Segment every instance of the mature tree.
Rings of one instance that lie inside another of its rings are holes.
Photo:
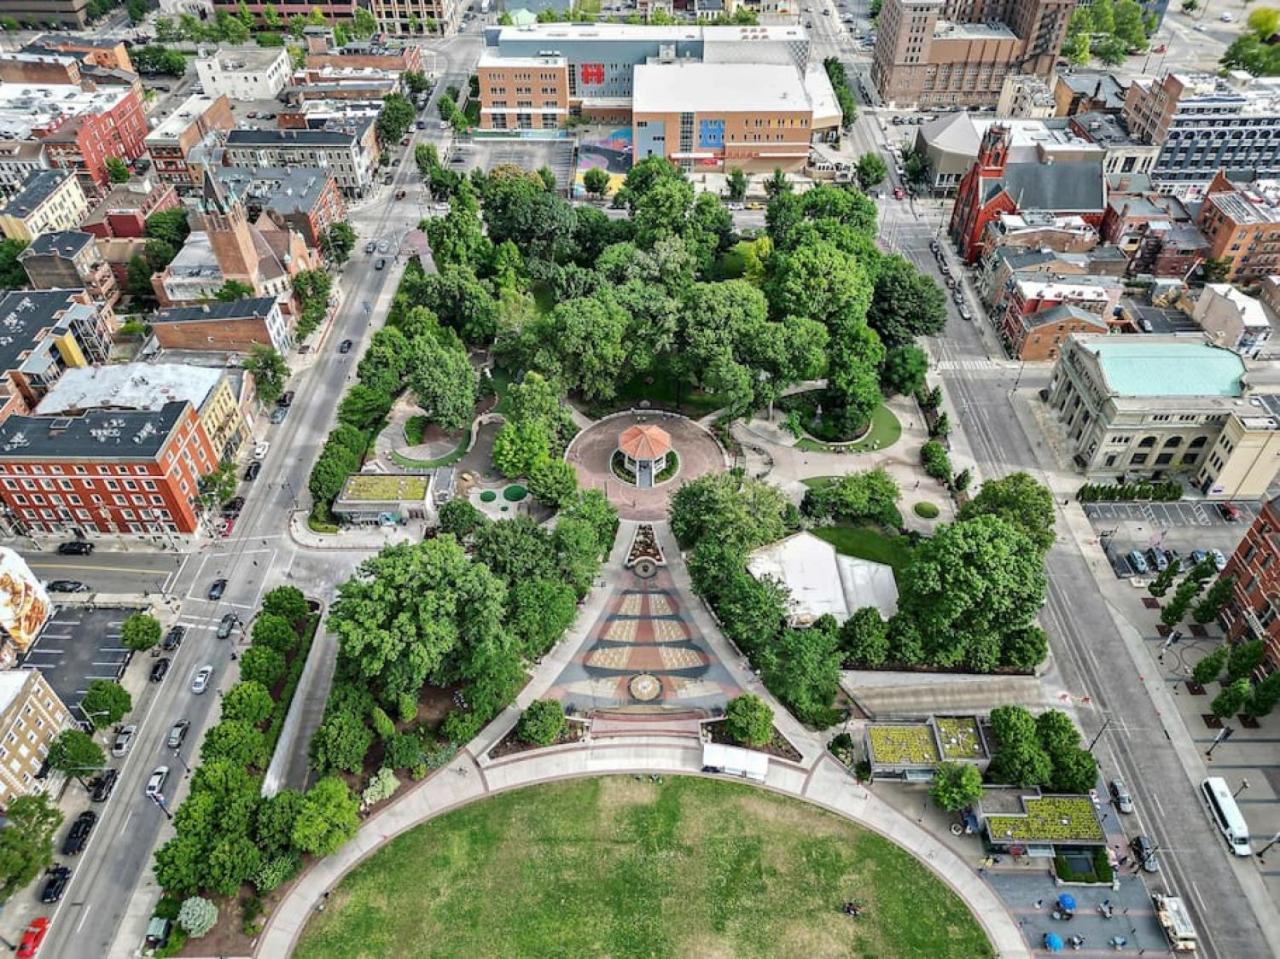
[[[95,729],[101,729],[116,723],[132,709],[132,697],[118,682],[102,679],[90,680],[86,693],[80,702],[80,710]]]
[[[1202,581],[1196,579],[1194,568],[1185,580],[1178,586],[1169,602],[1162,608],[1160,618],[1162,623],[1171,627],[1175,626],[1183,620],[1190,606],[1202,587]]]
[[[292,838],[294,846],[304,852],[325,857],[334,852],[356,833],[359,822],[358,816],[359,802],[350,792],[345,782],[333,775],[319,780],[304,796],[295,821]]]
[[[101,770],[106,767],[106,757],[101,747],[94,741],[90,735],[76,728],[62,730],[50,744],[46,760],[49,768],[82,780],[87,774]]]
[[[901,495],[896,482],[883,468],[878,467],[869,471],[847,474],[826,486],[810,490],[806,495],[803,506],[805,512],[816,517],[832,517],[853,523],[870,522],[890,526],[901,525],[901,516],[895,504]]]
[[[728,703],[725,716],[725,731],[732,740],[746,746],[757,747],[767,744],[773,738],[773,711],[766,702],[757,695],[746,693],[736,697]]]
[[[254,622],[251,633],[253,645],[268,647],[286,655],[297,643],[299,638],[290,620],[278,614],[263,612]]]
[[[1246,21],[1249,28],[1260,40],[1267,41],[1280,31],[1280,10],[1268,7],[1262,7],[1250,12]]]
[[[988,771],[989,777],[995,782],[1026,787],[1047,785],[1051,781],[1053,772],[1051,759],[1041,744],[1034,719],[1028,711],[1019,706],[1002,706],[991,710],[990,720],[998,745]]]
[[[881,367],[885,357],[885,348],[874,330],[862,323],[848,324],[833,334],[829,351],[827,399],[831,405],[825,416],[834,423],[842,433],[851,434],[861,429],[869,420],[882,401],[879,383]]]
[[[561,581],[549,579],[518,580],[510,591],[510,614],[507,625],[519,642],[524,655],[531,659],[541,657],[557,643],[574,620],[577,610],[576,593],[570,585]]]
[[[771,279],[766,288],[773,314],[777,316],[796,315],[820,321],[834,332],[837,326],[856,324],[868,315],[868,308],[872,302],[872,286],[865,271],[856,260],[830,242],[816,241],[785,252],[775,252],[771,260]]]
[[[529,475],[535,466],[550,459],[550,435],[544,422],[538,418],[514,422],[506,422],[494,437],[492,456],[495,467],[505,476],[512,478]]]
[[[827,622],[820,620],[808,629],[785,629],[777,640],[760,651],[760,668],[767,687],[804,723],[820,728],[830,725],[835,718],[832,703],[839,689],[839,675],[842,658],[834,619]]]
[[[1049,489],[1024,472],[1016,472],[1003,477],[986,481],[975,496],[962,507],[959,513],[960,520],[969,520],[981,515],[992,515],[1000,517],[1019,529],[1028,537],[1041,553],[1046,553],[1055,540],[1054,527],[1055,516],[1053,496]]]
[[[985,515],[941,526],[933,537],[920,543],[900,580],[900,615],[906,614],[924,639],[929,663],[943,667],[963,665],[972,671],[990,672],[1005,663],[1008,638],[1030,625],[1043,603],[1046,585],[1040,554],[1023,532],[1001,517]]]
[[[726,185],[728,199],[732,202],[742,202],[746,197],[749,185],[748,178],[740,167],[732,167],[727,176]]]
[[[1181,571],[1181,560],[1175,557],[1167,562],[1165,569],[1158,571],[1157,575],[1148,585],[1147,590],[1153,597],[1162,598],[1173,584]]]
[[[413,341],[409,370],[409,381],[421,407],[444,429],[461,430],[468,426],[474,416],[478,390],[477,377],[465,350],[456,338],[450,343],[445,336],[420,336]]]
[[[876,668],[885,664],[889,653],[889,629],[879,610],[873,607],[864,607],[857,610],[841,627],[840,642],[846,664],[856,667]]]
[[[888,348],[912,343],[916,337],[934,335],[942,330],[946,321],[946,297],[939,285],[931,278],[917,270],[915,266],[900,256],[885,257],[877,267],[873,295],[866,322],[877,332]]]
[[[1219,694],[1213,700],[1210,705],[1210,709],[1213,715],[1221,719],[1227,718],[1241,710],[1250,698],[1252,689],[1250,682],[1247,678],[1240,678],[1223,687]]]
[[[1266,648],[1264,640],[1248,640],[1230,648],[1230,652],[1226,662],[1226,682],[1231,683],[1243,678],[1250,677],[1264,659]]]
[[[928,366],[928,358],[924,351],[913,343],[887,348],[883,367],[881,371],[881,383],[887,392],[910,396],[924,385]]]
[[[46,793],[18,796],[10,801],[5,812],[5,824],[0,830],[0,901],[6,901],[20,889],[26,886],[50,865],[53,859],[53,838],[64,817]]]
[[[568,300],[557,304],[547,322],[545,347],[539,354],[538,367],[548,375],[560,374],[566,386],[581,393],[588,399],[607,399],[612,397],[622,376],[627,355],[626,338],[629,322],[628,314],[609,296],[594,296]]]
[[[271,347],[256,343],[251,346],[249,354],[243,361],[244,369],[253,375],[256,393],[264,405],[273,405],[284,392],[284,385],[290,375],[290,371],[283,357],[278,351]]]
[[[121,625],[120,636],[122,644],[127,648],[135,652],[143,652],[152,648],[160,641],[162,630],[160,622],[153,616],[143,613],[134,613],[125,619]]]
[[[587,193],[598,198],[603,197],[609,186],[610,178],[607,170],[599,167],[594,167],[586,170],[583,176],[583,184]]]
[[[574,497],[578,489],[576,472],[570,464],[560,459],[546,458],[535,464],[529,474],[529,490],[540,503],[557,509]]]
[[[780,168],[775,168],[772,174],[764,183],[763,187],[766,195],[772,199],[792,193],[794,187]]]
[[[1233,596],[1234,588],[1234,577],[1226,576],[1217,580],[1210,588],[1203,598],[1192,610],[1192,619],[1199,624],[1206,624],[1216,619],[1227,602]]]
[[[310,757],[316,768],[323,772],[340,771],[355,773],[361,770],[365,756],[374,739],[373,733],[361,717],[346,709],[339,709],[331,712],[316,730],[310,745]]]
[[[27,241],[15,239],[0,240],[0,289],[11,290],[23,288],[29,285],[29,279],[23,266],[18,257],[28,245]],[[150,289],[148,272],[147,279],[147,289]]]
[[[554,743],[565,725],[565,716],[563,707],[558,700],[536,700],[527,707],[519,723],[517,734],[526,741],[541,746],[548,746]]]
[[[1088,750],[1078,747],[1070,747],[1050,754],[1053,771],[1049,786],[1054,792],[1079,794],[1088,792],[1096,786],[1098,774],[1098,762]]]
[[[264,767],[269,758],[264,734],[248,721],[241,719],[224,719],[208,730],[201,744],[201,760],[207,762],[221,759],[244,766]]]
[[[272,716],[275,704],[267,688],[257,681],[243,680],[232,686],[226,693],[222,702],[222,719],[243,722],[255,727],[260,726]]]
[[[1192,680],[1199,685],[1204,686],[1219,679],[1227,662],[1230,651],[1229,647],[1224,644],[1217,647],[1197,662],[1192,671]]]
[[[265,853],[276,853],[288,851],[292,848],[292,835],[293,827],[302,804],[303,796],[301,792],[291,789],[283,789],[274,795],[263,800],[257,812],[254,833],[255,839]]]
[[[321,236],[321,247],[336,264],[341,265],[348,260],[356,245],[357,237],[355,230],[349,223],[344,221],[335,223]]]
[[[705,537],[742,552],[782,538],[794,524],[794,510],[778,487],[731,472],[724,474],[707,474],[683,485],[672,496],[670,506],[671,528],[681,546],[687,549],[698,545]]]
[[[350,30],[352,35],[357,38],[363,39],[371,36],[378,31],[378,23],[376,18],[368,9],[356,6]],[[419,93],[429,89],[429,84],[421,73],[407,71],[402,77],[407,88],[413,93]]]
[[[484,514],[464,498],[454,498],[442,505],[438,512],[440,532],[452,535],[461,541],[486,522]]]
[[[944,762],[937,767],[929,795],[939,807],[948,812],[957,812],[973,805],[982,797],[982,776],[977,767],[970,763]]]
[[[193,895],[182,902],[177,919],[179,925],[193,938],[201,938],[211,931],[218,921],[218,908],[211,900]]]
[[[412,103],[400,93],[391,93],[383,97],[383,103],[377,122],[377,131],[379,138],[384,146],[389,146],[399,140],[408,132],[416,117],[416,111]]]
[[[1243,710],[1247,715],[1258,718],[1269,714],[1280,701],[1280,672],[1273,672],[1266,677],[1253,687],[1249,698]]]
[[[175,249],[181,248],[190,232],[187,208],[179,206],[166,209],[152,214],[145,219],[144,233],[147,238],[162,240],[170,244]]]
[[[109,181],[113,184],[119,184],[127,182],[130,178],[130,172],[125,162],[119,156],[108,156],[105,161],[105,167]]]
[[[612,547],[619,523],[617,512],[600,489],[580,490],[575,500],[561,507],[560,520],[569,519],[581,520],[592,531],[596,555],[603,557],[607,555]]]
[[[860,188],[865,191],[884,181],[888,174],[888,168],[885,162],[878,152],[866,152],[858,159],[854,171]]]
[[[278,651],[267,646],[255,645],[244,651],[240,658],[240,675],[245,679],[258,681],[270,690],[283,677],[286,666],[284,656]]]

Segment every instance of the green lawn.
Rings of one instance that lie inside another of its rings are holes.
[[[490,379],[497,397],[497,402],[494,408],[494,412],[502,414],[509,412],[508,395],[509,388],[512,382],[512,376],[509,370],[495,366],[490,368]]]
[[[899,574],[909,562],[910,552],[906,539],[900,536],[887,534],[879,529],[867,526],[835,525],[812,529],[815,535],[835,546],[838,552],[891,566]]]
[[[669,777],[661,785],[621,776],[552,784],[509,793],[454,811],[394,839],[339,883],[323,913],[314,914],[295,951],[297,959],[369,957],[636,957],[717,956],[975,959],[992,955],[991,947],[962,902],[913,857],[888,841],[832,814],[745,785],[694,778]],[[839,905],[856,899],[866,910],[857,921],[840,914]]]
[[[428,416],[419,414],[411,417],[404,422],[404,434],[407,444],[411,446],[420,445],[423,441],[423,434],[429,422]]]
[[[433,468],[451,465],[461,459],[466,453],[470,444],[471,436],[471,430],[469,427],[461,436],[458,444],[453,451],[438,458],[427,460],[420,460],[405,456],[393,450],[389,451],[390,458],[398,465],[408,469],[421,468]]]
[[[881,405],[872,414],[871,428],[867,435],[856,442],[837,445],[830,444],[808,437],[801,438],[796,444],[797,449],[808,452],[832,451],[837,452],[865,452],[887,448],[897,442],[901,435],[902,429],[900,422],[887,406]]]

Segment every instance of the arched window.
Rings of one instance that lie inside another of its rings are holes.
[[[1207,437],[1203,436],[1200,436],[1193,439],[1189,444],[1189,449],[1198,449],[1204,446],[1207,441]]]
[[[1166,449],[1175,448],[1181,445],[1183,439],[1179,436],[1172,436],[1167,438],[1162,447]]]
[[[1156,438],[1152,436],[1148,436],[1141,440],[1137,447],[1142,448],[1148,448],[1154,446],[1156,441]]]

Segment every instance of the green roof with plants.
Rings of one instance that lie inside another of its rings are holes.
[[[1022,801],[1026,811],[1025,815],[990,815],[985,818],[988,833],[994,842],[1105,843],[1105,836],[1092,801],[1085,796],[1043,796],[1039,797],[1024,797]]]
[[[894,766],[909,765],[936,765],[942,760],[932,729],[927,723],[913,724],[873,724],[868,727],[868,740],[870,745],[871,761],[875,764]]]
[[[946,760],[959,760],[963,759],[976,760],[988,758],[975,717],[934,717],[943,756]]]

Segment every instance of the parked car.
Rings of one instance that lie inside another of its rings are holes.
[[[349,339],[345,339],[339,344],[338,351],[341,354],[346,354],[350,352],[353,346],[353,341]]]
[[[270,441],[262,440],[255,445],[253,451],[253,458],[256,460],[263,460],[268,453],[270,448]]]
[[[219,531],[220,535],[224,539],[229,537],[234,529],[236,524],[236,517],[229,517],[225,518]]]
[[[1197,565],[1204,561],[1208,557],[1208,553],[1202,549],[1196,549],[1191,551],[1190,558],[1192,564]]]
[[[1222,518],[1229,522],[1233,522],[1238,521],[1240,514],[1239,508],[1230,502],[1222,502],[1217,504],[1218,511]]]
[[[1141,552],[1136,549],[1127,554],[1127,559],[1134,572],[1138,574],[1145,574],[1149,572],[1149,568],[1146,559]]]
[[[295,397],[295,391],[290,390],[283,393],[277,401],[277,405],[281,407],[291,407]]]
[[[119,728],[113,741],[111,750],[111,754],[116,757],[122,757],[126,755],[137,733],[137,724],[129,724]]]
[[[48,932],[49,922],[48,917],[38,917],[29,924],[24,932],[16,953],[17,959],[33,959]]]
[[[1134,807],[1132,797],[1122,780],[1118,779],[1114,779],[1110,783],[1109,787],[1112,799],[1120,813],[1128,814],[1134,812]]]
[[[149,678],[151,682],[156,683],[162,682],[171,665],[171,660],[166,657],[156,661],[151,670]]]
[[[1225,568],[1227,561],[1225,556],[1218,548],[1209,549],[1209,555],[1212,559],[1215,568],[1218,572],[1222,572]]]
[[[260,473],[262,466],[261,462],[255,461],[250,463],[245,472],[244,477],[244,481],[254,481]]]
[[[958,306],[964,303],[963,291],[958,288],[952,290],[952,298],[954,303]]]
[[[237,516],[243,509],[246,499],[242,496],[236,496],[223,505],[222,510],[223,515],[228,516]]]
[[[196,694],[202,694],[207,691],[213,672],[213,667],[210,665],[206,665],[199,668],[192,679],[191,687],[191,691]]]
[[[239,625],[239,620],[235,613],[227,613],[222,618],[216,633],[217,638],[222,639],[227,639],[235,628]]]
[[[47,879],[41,894],[41,902],[48,904],[58,902],[62,897],[71,876],[71,869],[64,865],[56,865],[47,870]]]
[[[895,187],[893,190],[893,194],[894,198],[900,200],[904,199],[906,195],[904,190],[900,187]]]
[[[364,250],[365,254],[371,254],[376,251],[377,246],[376,241],[371,240],[366,243]]]
[[[1146,835],[1137,835],[1132,838],[1130,845],[1136,859],[1144,871],[1152,873],[1159,871],[1159,864],[1155,852],[1155,846]]]
[[[91,555],[95,548],[93,542],[81,541],[73,541],[60,544],[57,548],[57,553],[61,555]]]
[[[208,591],[207,598],[212,601],[217,601],[224,595],[227,585],[227,580],[224,578],[219,578],[212,583]]]
[[[78,593],[90,591],[90,587],[82,582],[74,580],[64,580],[60,579],[50,581],[47,585],[47,589],[51,592],[55,592]]]
[[[1150,562],[1150,566],[1158,572],[1162,572],[1166,570],[1169,564],[1168,559],[1164,551],[1158,547],[1151,547],[1148,551],[1148,558]]]
[[[97,820],[97,814],[91,811],[85,811],[80,814],[73,823],[63,843],[62,850],[62,855],[78,855],[85,847],[88,838]]]
[[[972,321],[973,315],[971,311],[967,306],[962,304],[959,308],[959,313],[962,318],[967,321]]]
[[[172,652],[177,650],[185,638],[186,628],[180,625],[175,625],[168,630],[164,637],[161,645],[163,650],[167,652]]]
[[[170,749],[177,750],[182,746],[190,726],[190,721],[183,719],[174,723],[170,730],[166,739],[166,747]]]
[[[274,425],[278,425],[284,421],[288,413],[288,407],[281,406],[277,406],[272,412],[269,418],[270,423]]]
[[[91,791],[91,802],[105,802],[110,796],[119,778],[119,772],[115,769],[106,769],[93,781]]]

